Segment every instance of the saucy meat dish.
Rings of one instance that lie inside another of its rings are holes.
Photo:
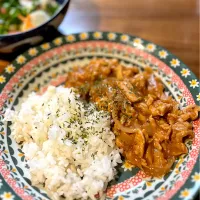
[[[84,99],[94,102],[99,109],[107,111],[111,113],[113,123],[112,130],[116,136],[116,143],[119,148],[123,149],[123,155],[127,162],[141,169],[148,175],[158,177],[164,175],[169,171],[177,157],[188,152],[185,142],[186,139],[192,139],[194,136],[191,121],[198,118],[199,107],[195,105],[191,105],[185,108],[180,109],[178,104],[171,96],[167,96],[164,91],[164,86],[159,78],[154,75],[151,67],[146,67],[143,72],[139,72],[138,67],[126,67],[122,65],[116,60],[97,59],[92,61],[87,65],[83,67],[74,67],[67,75],[66,87],[75,87]]]

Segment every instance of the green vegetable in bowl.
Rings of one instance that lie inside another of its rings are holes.
[[[25,31],[35,27],[45,22],[44,21],[44,20],[48,20],[56,11],[59,7],[59,4],[54,0],[4,0],[0,0],[0,34],[7,34],[17,32]]]

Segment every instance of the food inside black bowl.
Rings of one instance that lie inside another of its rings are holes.
[[[21,32],[29,30],[38,26],[44,23],[50,19],[58,9],[59,9],[60,5],[57,1],[53,0],[16,0],[12,1],[2,0],[4,1],[0,1],[0,34],[5,34]]]
[[[63,19],[65,15],[69,5],[69,0],[1,0],[0,3],[0,58],[14,58],[18,54],[30,47],[37,44],[42,42],[51,40],[58,35],[57,27],[59,26]]]

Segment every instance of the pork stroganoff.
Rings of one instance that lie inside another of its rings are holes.
[[[169,172],[174,162],[177,157],[188,152],[187,148],[185,144],[186,139],[192,139],[194,136],[191,121],[197,119],[198,116],[199,106],[191,105],[185,108],[180,109],[178,104],[171,96],[167,96],[164,91],[164,86],[159,78],[153,74],[152,68],[146,67],[144,72],[139,72],[138,67],[127,67],[123,66],[116,60],[108,60],[102,59],[91,61],[87,66],[81,67],[75,67],[68,75],[66,83],[66,87],[76,87],[83,98],[95,103],[100,110],[104,110],[110,112],[114,122],[112,129],[116,136],[116,143],[118,147],[123,149],[123,155],[129,163],[142,169],[147,174],[155,177],[159,177]]]
[[[155,177],[160,177],[169,172],[176,158],[183,154],[187,154],[188,150],[185,143],[187,139],[193,139],[194,135],[191,122],[198,117],[199,107],[194,105],[189,106],[181,109],[179,105],[172,97],[165,94],[164,86],[159,78],[155,76],[151,68],[147,67],[141,73],[136,66],[126,67],[122,65],[116,60],[97,59],[84,66],[74,66],[71,71],[67,73],[67,79],[64,87],[57,87],[50,86],[46,92],[41,95],[34,93],[30,94],[17,111],[7,110],[6,112],[5,119],[12,122],[12,136],[16,142],[22,144],[22,149],[25,155],[29,168],[32,184],[46,190],[50,198],[55,199],[104,199],[107,185],[117,175],[116,166],[121,162],[120,153],[124,156],[126,161],[132,165],[141,169],[148,175]]]

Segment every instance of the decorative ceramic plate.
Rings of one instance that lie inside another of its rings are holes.
[[[42,200],[49,199],[45,193],[37,188],[32,186],[29,175],[26,168],[26,162],[23,153],[11,137],[10,127],[10,123],[3,123],[3,118],[6,108],[12,108],[18,106],[21,102],[23,97],[25,97],[32,91],[38,91],[40,87],[45,87],[50,84],[56,86],[64,83],[66,73],[73,65],[83,65],[87,63],[94,57],[116,58],[122,63],[127,66],[134,65],[141,69],[148,65],[153,68],[155,73],[162,81],[166,87],[166,91],[169,93],[183,106],[191,104],[199,104],[200,99],[199,86],[199,81],[186,65],[168,51],[159,46],[144,40],[140,38],[128,35],[108,32],[91,32],[69,35],[56,39],[50,43],[46,43],[34,48],[32,48],[22,55],[18,56],[14,62],[6,68],[4,73],[0,77],[0,179],[0,197],[4,200]],[[193,124],[195,134],[195,138],[187,143],[189,151],[188,155],[181,156],[175,163],[171,171],[161,179],[147,177],[143,172],[136,168],[132,168],[128,164],[124,163],[119,169],[119,176],[116,181],[111,184],[107,191],[107,199],[122,200],[126,199],[135,200],[145,200],[192,199],[199,189],[200,183],[200,176],[198,162],[197,163],[200,143],[200,121],[198,118]]]

